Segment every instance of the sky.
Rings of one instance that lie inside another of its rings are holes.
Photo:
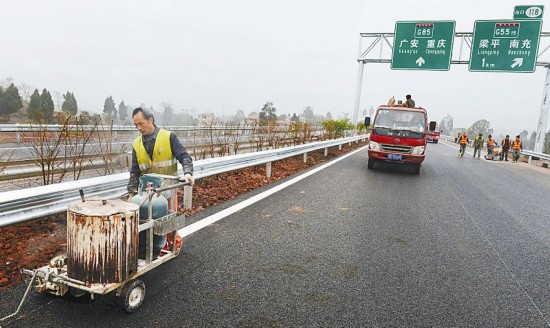
[[[170,103],[174,109],[194,109],[195,113],[212,112],[218,115],[233,115],[239,108],[245,112],[259,111],[267,101],[273,102],[278,114],[300,113],[308,105],[317,114],[331,113],[333,117],[353,116],[358,78],[358,57],[360,33],[394,33],[395,21],[440,20],[456,20],[456,32],[472,32],[475,20],[494,19],[512,19],[514,5],[536,3],[531,1],[491,0],[479,1],[403,0],[369,1],[349,0],[233,0],[169,1],[119,0],[115,1],[23,0],[16,1],[0,0],[0,82],[10,79],[25,92],[46,88],[51,92],[55,104],[67,90],[75,94],[80,110],[101,113],[105,99],[111,94],[118,106],[121,100],[135,107],[144,104],[160,111],[163,103]],[[488,119],[496,132],[515,134],[525,129],[531,133],[536,127],[542,102],[546,70],[539,66],[534,73],[468,72],[468,65],[452,65],[449,71],[391,70],[390,64],[367,63],[363,70],[360,111],[386,103],[389,98],[404,99],[405,94],[411,94],[417,105],[427,108],[430,120],[440,121],[448,112],[453,118],[455,127],[468,127],[478,119]],[[550,39],[542,38],[540,49],[550,45]],[[466,61],[470,52],[466,48],[461,55]],[[550,51],[540,59],[550,62]],[[363,51],[368,41],[363,40]]]

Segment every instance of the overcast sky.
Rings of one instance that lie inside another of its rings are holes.
[[[82,111],[101,112],[105,98],[112,95],[118,107],[120,101],[136,106],[142,103],[160,110],[162,102],[171,103],[175,109],[195,109],[199,112],[213,112],[217,115],[230,115],[241,109],[247,114],[261,109],[265,102],[272,101],[278,114],[299,113],[307,106],[311,106],[316,114],[331,112],[335,118],[346,112],[352,117],[357,83],[359,32],[394,32],[395,21],[438,20],[455,20],[457,32],[473,32],[474,21],[485,19],[512,19],[514,6],[520,4],[547,4],[546,1],[477,0],[449,1],[436,0],[362,1],[313,0],[153,1],[66,1],[58,0],[16,1],[0,0],[0,81],[11,77],[16,85],[24,84],[39,89],[47,88],[56,102],[56,93],[73,92]],[[389,64],[367,64],[364,71],[361,104],[361,110],[384,103],[392,96],[401,99],[410,92],[418,105],[428,108],[430,120],[440,120],[447,112],[453,116],[455,127],[469,127],[475,120],[487,118],[497,131],[514,134],[526,128],[530,132],[536,129],[543,93],[546,69],[538,66],[535,73],[469,73],[467,65],[452,65],[450,71],[392,71]],[[550,44],[550,40],[541,39],[541,49]],[[461,56],[467,60],[470,52],[466,49]]]

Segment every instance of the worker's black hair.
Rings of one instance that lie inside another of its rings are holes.
[[[149,110],[145,108],[139,107],[138,107],[134,109],[132,113],[132,117],[134,117],[137,113],[141,112],[143,116],[146,120],[153,119],[153,124],[154,122],[154,117],[153,113]]]
[[[406,95],[406,99],[411,99],[411,95]]]

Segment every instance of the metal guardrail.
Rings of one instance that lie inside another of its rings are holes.
[[[528,162],[530,165],[532,158],[532,157],[536,157],[545,159],[546,160],[550,160],[550,155],[548,154],[536,152],[528,150],[523,150],[519,152],[522,155],[528,156]]]
[[[87,197],[115,198],[120,197],[126,193],[126,188],[130,173],[120,173],[111,175],[30,188],[0,193],[0,228],[33,219],[62,212],[66,210],[68,203],[80,199],[79,190],[82,189]],[[243,168],[267,163],[302,154],[321,149],[361,140],[366,139],[366,135],[362,135],[345,138],[311,143],[307,144],[258,152],[194,161],[194,178],[198,179]],[[179,167],[179,173],[184,174]]]

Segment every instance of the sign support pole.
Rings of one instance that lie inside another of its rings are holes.
[[[364,64],[366,64],[362,61],[358,61],[359,66],[358,68],[357,85],[355,102],[353,115],[352,118],[353,118],[352,122],[355,126],[357,124],[360,104],[363,74]],[[357,59],[361,57],[362,45],[362,37],[360,34],[359,41],[359,46],[358,55]]]
[[[357,124],[358,120],[359,109],[360,105],[361,93],[363,74],[364,64],[361,60],[359,63],[357,81],[357,85],[355,103],[354,107],[353,120],[352,122],[354,125]]]
[[[539,116],[539,120],[537,126],[536,138],[534,147],[534,151],[542,153],[544,149],[544,144],[547,127],[548,114],[550,105],[550,65],[546,66],[547,71],[546,78],[543,93],[541,108]]]

